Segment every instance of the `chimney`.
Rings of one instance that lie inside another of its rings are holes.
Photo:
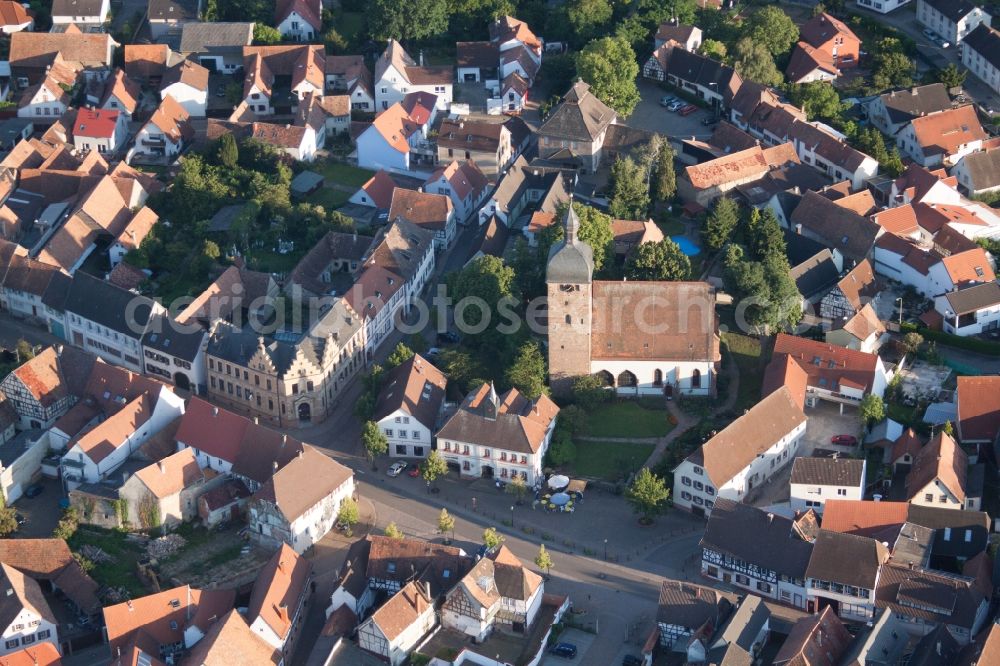
[[[165,466],[162,460],[157,462],[157,465],[159,470],[161,474],[165,474]]]
[[[430,582],[426,580],[424,584],[425,588],[425,593],[426,597],[429,601],[432,600]]]
[[[274,461],[272,464],[273,468],[273,472],[277,472],[279,466],[277,461]]]
[[[419,60],[419,66],[423,67],[424,65],[424,54],[422,48],[419,52],[418,56]]]
[[[212,411],[212,413],[213,417],[217,417],[219,412],[218,407],[213,406]]]
[[[133,604],[131,600],[127,600],[126,602],[129,611],[133,611]]]
[[[795,231],[796,235],[801,235],[802,233],[802,226],[800,223],[795,225]]]
[[[258,416],[254,416],[252,420],[254,425],[258,425],[259,424],[259,420]]]
[[[767,515],[767,518],[769,523],[773,522],[774,516],[774,514],[769,512]]]

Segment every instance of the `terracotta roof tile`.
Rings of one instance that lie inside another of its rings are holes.
[[[194,486],[197,482],[205,479],[204,473],[199,467],[192,449],[186,448],[140,470],[135,474],[157,498],[163,499],[178,494],[183,490]]]
[[[870,304],[866,304],[856,314],[843,324],[842,328],[860,341],[865,341],[872,335],[876,335],[881,336],[886,332],[886,328]]]
[[[773,663],[777,666],[836,666],[852,642],[852,638],[831,607],[827,606],[817,615],[802,618],[795,622],[792,629],[775,658]]]
[[[170,86],[179,83],[184,84],[198,91],[208,91],[210,70],[193,61],[189,60],[184,60],[166,70],[161,81],[160,88],[161,92]]]
[[[188,141],[193,138],[194,133],[189,123],[190,114],[171,95],[167,94],[151,117],[149,122],[162,131],[172,142],[176,143],[183,140]]]
[[[251,630],[246,620],[237,610],[233,609],[223,616],[194,647],[184,661],[192,665],[205,666],[265,666],[278,663],[282,660],[280,653],[263,640],[262,636]]]
[[[63,33],[22,32],[11,34],[10,54],[9,59],[12,67],[43,68],[51,63],[54,56],[59,52],[65,61],[79,63],[85,66],[106,66],[111,64],[112,47],[118,45],[109,35],[102,33],[73,34],[69,32]]]
[[[67,446],[71,449],[76,446],[97,465],[121,446],[128,444],[128,438],[139,430],[151,418],[156,400],[152,396],[140,395],[93,428],[70,441]]]
[[[391,643],[429,610],[433,611],[433,602],[425,596],[424,591],[412,580],[395,594],[371,616],[370,621],[375,624]]]
[[[127,75],[123,69],[116,69],[112,77],[106,85],[105,92],[101,105],[107,104],[108,100],[113,96],[119,101],[130,114],[135,112],[141,93],[141,87],[130,78]]]
[[[48,640],[13,652],[0,657],[0,666],[61,666],[61,656],[55,645]],[[17,4],[12,2],[9,4]]]
[[[275,25],[279,25],[294,12],[313,28],[317,34],[322,30],[321,11],[322,9],[321,0],[277,0],[275,11]]]
[[[396,103],[378,115],[372,123],[372,127],[379,132],[389,145],[400,153],[409,153],[409,148],[408,138],[420,130],[419,125],[411,120],[402,105]]]
[[[980,441],[992,442],[1000,431],[1000,376],[958,376],[957,381],[957,404],[960,436],[965,442]]]
[[[49,347],[14,370],[13,374],[42,406],[48,407],[68,396],[68,390],[59,368],[59,360],[54,348]]]
[[[828,13],[824,12],[806,21],[800,28],[800,35],[802,39],[817,48],[838,37],[859,41],[857,35],[843,22]]]
[[[296,612],[303,597],[309,594],[308,583],[311,576],[312,566],[310,562],[296,553],[287,544],[282,543],[280,548],[258,574],[247,610],[248,621],[252,624],[259,618],[263,620],[282,641],[288,638]]]
[[[124,65],[126,73],[131,77],[138,78],[148,78],[162,75],[166,68],[170,52],[169,46],[165,44],[125,44],[124,49]]]
[[[417,354],[385,375],[372,418],[377,422],[399,409],[409,414],[433,432],[436,428],[436,420],[445,396],[447,380],[444,374],[420,355]]]
[[[338,463],[328,456],[309,446],[304,446],[297,456],[278,469],[254,496],[274,504],[290,524],[315,506],[323,499],[336,492],[353,479],[353,472],[348,468]]]
[[[12,27],[21,25],[34,21],[21,4],[12,0],[3,0],[0,4],[0,25]]]
[[[879,212],[872,215],[872,220],[888,232],[901,236],[907,236],[915,234],[919,232],[919,227],[914,207],[911,203],[905,205],[887,209]]]
[[[976,283],[991,282],[997,279],[986,253],[982,248],[976,248],[943,257],[941,261],[950,278],[955,285],[961,286],[967,283]]]
[[[809,75],[818,69],[836,78],[840,73],[831,54],[821,49],[816,48],[803,41],[799,41],[792,52],[786,72],[789,81],[793,83],[800,83]]]
[[[958,151],[960,146],[977,141],[984,141],[988,136],[980,124],[975,109],[972,105],[964,106],[916,118],[912,122],[915,137],[925,155],[949,155]]]
[[[866,393],[872,388],[879,359],[878,355],[853,350],[827,343],[779,333],[775,341],[774,352],[787,354],[795,360],[809,376],[809,385],[836,392],[841,383],[846,382],[862,387]]]
[[[450,198],[445,195],[414,191],[396,187],[393,192],[389,213],[389,219],[402,218],[422,228],[437,231],[445,229],[449,220],[453,215],[453,206]]]

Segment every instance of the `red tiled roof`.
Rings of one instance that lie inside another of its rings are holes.
[[[829,499],[825,504],[822,520],[822,529],[876,538],[893,530],[897,531],[908,519],[909,504],[905,502],[870,501]],[[894,536],[890,539],[881,539],[892,542],[896,540]]]
[[[957,378],[957,386],[958,434],[964,442],[982,441],[993,442],[1000,430],[1000,376],[961,376]]]
[[[925,155],[943,154],[948,155],[955,153],[961,146],[972,142],[985,140],[988,136],[980,124],[975,109],[972,105],[964,106],[916,118],[912,122],[914,134]]]
[[[3,0],[0,3],[0,23],[4,26],[16,26],[31,22],[33,20],[21,4],[12,0]]]
[[[876,369],[879,359],[878,355],[849,349],[824,342],[779,333],[776,339],[774,350],[775,354],[784,353],[795,359],[809,377],[809,385],[827,390],[834,391],[844,382],[864,388],[865,392],[870,391],[874,382]]]
[[[96,110],[83,108],[78,111],[76,120],[72,131],[75,136],[81,136],[93,138],[110,138],[114,135],[120,113],[115,110],[106,110],[100,109]]]
[[[989,259],[984,249],[978,247],[973,249],[943,257],[941,261],[949,277],[955,285],[962,285],[975,282],[981,283],[994,281],[996,276],[990,264]]]

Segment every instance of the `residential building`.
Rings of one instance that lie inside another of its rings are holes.
[[[982,150],[984,141],[988,138],[979,121],[974,106],[966,105],[914,119],[898,133],[897,143],[902,153],[923,167],[952,166],[965,155]]]
[[[866,259],[859,262],[837,282],[836,286],[823,298],[820,304],[820,314],[822,318],[832,320],[849,320],[855,316],[867,305],[877,306],[880,291],[871,262]]]
[[[590,92],[590,85],[578,80],[563,97],[559,103],[549,114],[537,131],[539,158],[549,158],[555,155],[568,153],[581,160],[585,171],[595,172],[601,164],[602,151],[608,127],[614,123],[617,117],[614,111]]]
[[[110,110],[104,110],[78,109],[73,127],[73,134],[74,146],[79,150],[85,151],[94,150],[100,153],[109,155],[117,153],[122,146],[127,133],[127,117],[121,112]]]
[[[72,101],[66,87],[72,88],[76,83],[79,72],[64,61],[57,55],[56,60],[38,83],[28,88],[22,93],[18,102],[17,114],[19,118],[29,118],[39,121],[55,121],[66,112]]]
[[[981,583],[974,578],[912,567],[894,563],[890,563],[882,568],[875,603],[902,621],[904,629],[910,636],[918,637],[930,634],[940,624],[946,633],[960,645],[968,645],[984,626],[989,614],[989,596],[983,592]],[[936,654],[938,647],[924,646]],[[915,594],[916,589],[920,591],[919,598]]]
[[[940,0],[917,0],[917,6],[916,17],[919,24],[931,30],[946,41],[952,46],[958,45],[971,32],[981,24],[990,25],[991,17],[982,7],[977,6],[968,0],[960,0],[956,2],[944,2]]]
[[[743,504],[725,499],[718,499],[709,518],[701,543],[702,553],[701,571],[703,576],[742,588],[764,597],[780,601],[801,609],[806,609],[806,573],[813,547],[793,520]]]
[[[882,14],[886,14],[908,3],[911,0],[859,0],[859,5],[866,9]]]
[[[804,44],[822,53],[829,58],[835,68],[842,70],[853,68],[858,65],[861,41],[853,31],[842,21],[825,12],[814,16],[803,24],[800,29],[800,45]]]
[[[906,126],[916,118],[951,109],[951,99],[943,83],[932,83],[907,89],[888,92],[874,98],[867,107],[868,116],[875,127],[890,137],[894,137]]]
[[[32,429],[49,429],[57,419],[65,414],[76,401],[76,395],[66,373],[72,372],[75,358],[82,355],[71,351],[65,356],[54,347],[47,347],[35,356],[16,368],[0,382],[0,390],[6,397],[5,402],[11,403],[18,417],[17,429],[21,430]],[[82,379],[78,385],[82,387]]]
[[[912,287],[926,298],[933,298],[968,286],[995,281],[995,274],[988,255],[978,246],[945,257],[932,248],[927,249],[893,234],[883,234],[876,243],[874,255],[876,271]]]
[[[363,261],[372,245],[373,237],[338,231],[330,231],[302,258],[288,276],[285,291],[294,294],[294,289],[300,289],[305,296],[335,296],[337,289],[341,286],[336,278],[340,275],[347,277],[354,276],[361,270]]]
[[[371,112],[375,111],[374,86],[371,72],[365,64],[363,56],[349,55],[326,55],[326,89],[335,92],[345,92],[349,97],[349,109]]]
[[[406,661],[410,653],[437,624],[437,620],[433,600],[423,586],[416,582],[410,581],[358,627],[358,642],[362,649],[380,656],[392,666],[398,666]]]
[[[844,180],[850,181],[852,190],[856,191],[864,188],[867,181],[876,176],[878,172],[878,162],[872,157],[863,153],[848,145],[845,137],[829,127],[817,122],[810,123],[795,119],[785,139],[793,142],[800,159],[804,163],[829,176],[836,182]]]
[[[876,592],[880,570],[889,558],[889,549],[876,539],[821,529],[816,536],[806,572],[807,610],[817,612],[827,606],[831,606],[839,616],[846,621],[867,622],[874,617]]]
[[[792,143],[784,143],[775,147],[763,149],[758,146],[735,152],[698,164],[686,167],[683,176],[678,179],[678,194],[687,202],[693,202],[703,207],[710,207],[717,198],[742,185],[758,181],[772,171],[791,164],[798,164],[799,160]]]
[[[358,165],[368,169],[406,172],[421,163],[433,163],[435,154],[426,138],[425,130],[429,117],[421,118],[413,118],[402,105],[397,103],[379,114],[373,123],[357,137]]]
[[[855,640],[845,655],[843,663],[848,664],[864,664],[872,666],[891,666],[897,663],[903,656],[910,638],[904,629],[903,621],[891,612],[882,611],[878,613],[878,620]]]
[[[544,583],[541,576],[526,568],[516,556],[504,545],[500,545],[497,549],[482,557],[462,579],[449,591],[441,608],[441,623],[444,628],[454,630],[479,642],[484,641],[495,631],[516,635],[527,636],[534,626],[541,608],[544,595]]]
[[[0,656],[8,656],[25,646],[46,642],[59,649],[58,622],[43,595],[38,582],[6,563],[0,563],[0,581],[6,592],[3,601],[3,624],[0,651]]]
[[[935,310],[943,319],[943,330],[954,335],[965,336],[981,335],[996,330],[1000,325],[1000,284],[994,281],[964,287],[938,296],[934,300]]]
[[[698,515],[710,515],[719,498],[740,501],[754,488],[761,485],[787,465],[789,460],[795,460],[799,444],[806,431],[806,417],[793,395],[792,389],[783,386],[766,397],[724,429],[710,439],[676,467],[673,473],[673,490],[674,504]]]
[[[302,557],[286,544],[282,545],[261,570],[254,584],[246,616],[251,632],[281,654],[286,663],[290,661],[307,612],[307,604],[312,592],[313,575],[311,562]]]
[[[832,606],[827,606],[814,615],[797,620],[792,627],[791,631],[772,662],[776,666],[793,666],[806,663],[828,666],[835,666],[848,650],[853,638],[839,618]],[[882,6],[881,2],[874,2],[875,6]],[[870,3],[874,0],[861,0]]]
[[[234,608],[214,623],[204,637],[190,652],[185,658],[185,662],[197,666],[216,666],[220,660],[234,660],[244,664],[283,664],[282,654],[266,642],[256,633],[251,630],[245,617]],[[160,665],[145,655],[151,666]],[[139,658],[134,663],[143,663],[143,659]]]
[[[731,611],[733,604],[721,593],[714,589],[680,581],[666,580],[661,585],[656,619],[659,645],[671,651],[685,653],[687,662],[697,663],[706,662],[712,636],[719,630]]]
[[[495,20],[489,27],[490,43],[499,51],[499,68],[498,77],[502,82],[515,74],[523,79],[528,85],[532,85],[541,65],[543,45],[542,40],[534,34],[526,23],[510,16],[505,16]]]
[[[959,187],[967,196],[975,197],[1000,190],[1000,147],[968,154],[960,158],[950,174],[957,179]]]
[[[489,180],[473,159],[463,161],[453,160],[446,166],[440,167],[424,182],[424,191],[448,196],[451,200],[456,220],[462,224],[467,224],[478,209],[488,192]]]
[[[769,637],[771,613],[760,596],[748,595],[740,600],[737,608],[721,628],[711,643],[708,659],[716,663],[726,663],[727,658],[731,660],[746,655],[751,659],[758,659]]]
[[[243,89],[243,102],[251,112],[257,116],[289,113],[309,93],[322,96],[325,85],[325,54],[321,45],[287,45],[247,46],[243,47],[245,77]]]
[[[34,28],[34,20],[33,16],[29,15],[24,7],[19,3],[14,0],[4,0],[0,5],[0,30],[5,34],[10,34],[21,31],[32,31]]]
[[[328,415],[344,387],[364,365],[364,351],[366,342],[363,318],[350,304],[349,299],[338,298],[303,337],[294,343],[276,339],[266,340],[248,327],[239,328],[224,321],[217,321],[210,330],[206,353],[208,364],[208,396],[217,403],[276,425],[304,424],[323,421]]]
[[[100,108],[112,111],[117,111],[125,116],[126,121],[131,121],[133,113],[136,111],[141,93],[139,84],[130,79],[123,69],[116,69],[111,77],[105,85],[105,91],[100,104]]]
[[[283,38],[293,41],[302,42],[310,42],[317,39],[322,31],[322,3],[318,0],[282,0],[276,3],[274,21],[275,25]]]
[[[703,35],[701,29],[695,26],[683,25],[674,20],[660,24],[654,36],[654,49],[658,48],[669,41],[673,41],[680,45],[686,50],[690,52],[696,52],[701,45]]]
[[[201,65],[212,71],[217,71],[232,74],[244,65],[243,48],[251,45],[253,38],[254,22],[206,22],[204,23],[183,23],[179,51],[184,57],[192,57]]]
[[[325,133],[325,118],[320,117],[316,125],[309,126],[289,125],[255,122],[246,127],[249,137],[258,141],[274,146],[296,160],[307,162],[314,162],[316,155],[317,149],[323,145],[320,141],[321,137],[317,135],[316,126]]]
[[[136,134],[135,152],[147,155],[171,159],[177,156],[181,151],[194,137],[194,131],[190,123],[190,114],[178,101],[168,94],[162,100],[159,106],[147,122]]]
[[[493,384],[484,384],[470,393],[437,433],[437,447],[449,468],[459,472],[460,476],[508,479],[518,476],[529,486],[540,484],[542,477],[542,464],[554,430],[559,408],[545,394],[531,401],[514,388],[498,397]]]
[[[77,32],[53,33],[39,33],[22,31],[11,34],[9,58],[11,73],[18,88],[24,88],[43,80],[51,66],[60,59],[75,70],[88,70],[100,75],[108,71],[111,65],[114,48],[120,45],[105,33],[81,34]],[[102,0],[106,6],[108,0]]]
[[[644,76],[668,83],[706,102],[718,111],[729,106],[742,83],[742,78],[730,67],[710,58],[667,42],[657,50],[646,64],[643,72]]]
[[[182,26],[188,23],[195,23],[199,21],[203,8],[201,0],[150,0],[148,7],[148,21],[152,38],[157,41],[166,37],[180,38]]]
[[[167,68],[179,54],[173,52],[167,44],[135,44],[124,46],[124,70],[127,76],[132,80],[154,88]]]
[[[500,54],[496,45],[488,41],[464,42],[456,42],[456,80],[462,82],[484,82],[491,79],[495,80],[498,78]]]
[[[0,660],[1,666],[60,666],[62,662],[58,648],[52,643],[47,641],[9,653]]]
[[[612,219],[613,242],[616,260],[623,261],[635,251],[641,244],[661,242],[665,238],[661,230],[651,218],[644,221],[638,220],[626,220]],[[547,223],[535,228],[534,232],[529,232],[528,227],[525,227],[524,235],[528,238],[529,245],[537,245],[535,234],[547,225],[555,223],[555,216],[544,213],[536,213],[532,217],[535,221],[536,215],[549,217],[541,219]]]
[[[205,636],[216,622],[234,608],[236,595],[233,589],[201,590],[184,585],[117,604],[104,607],[103,612],[107,641],[112,658],[117,658],[120,653],[126,654],[129,647],[135,643],[140,643],[144,650],[168,662],[177,659]]]
[[[81,616],[92,617],[100,612],[101,604],[97,596],[99,585],[80,566],[64,540],[55,538],[29,539],[8,538],[0,541],[0,561],[25,575],[42,588],[43,593],[60,593],[65,596],[69,610],[76,610]],[[46,638],[38,636],[39,641]],[[22,645],[30,643],[23,641]]]
[[[311,447],[306,446],[287,464],[274,472],[270,479],[255,493],[250,502],[248,523],[252,538],[268,544],[283,543],[289,545],[295,552],[301,553],[313,546],[333,528],[342,502],[354,495],[354,483],[352,471]]]
[[[206,360],[207,333],[203,329],[184,326],[164,314],[154,314],[142,338],[143,364],[143,372],[195,394],[203,394],[207,391]]]
[[[161,100],[169,96],[182,106],[190,117],[202,117],[206,116],[209,81],[209,69],[191,60],[183,60],[165,71],[162,77],[160,85],[160,96]]]
[[[110,0],[54,0],[51,11],[52,24],[57,25],[73,24],[91,31],[95,31],[107,21],[110,8]]]
[[[447,380],[444,374],[419,354],[415,354],[411,359],[393,369],[385,376],[372,417],[388,440],[388,452],[391,457],[407,457],[424,458],[430,453],[444,403]]]
[[[906,496],[909,502],[920,505],[962,510],[980,511],[982,497],[982,477],[981,470],[977,475],[970,466],[968,456],[950,435],[940,430],[934,438],[918,452],[906,478]]]
[[[6,272],[0,285],[0,305],[15,318],[32,320],[37,323],[44,325],[48,318],[48,310],[43,300],[51,285],[53,290],[60,288],[66,280],[56,265],[29,258],[24,250],[12,250]]]
[[[531,166],[521,154],[515,160],[492,193],[488,195],[479,212],[479,225],[483,225],[494,216],[509,229],[529,204],[536,203],[538,210],[544,213],[555,214],[560,205],[569,203],[571,192],[578,178],[575,173],[567,173],[561,169],[549,169]]]
[[[332,138],[339,134],[345,134],[350,132],[351,120],[351,97],[346,94],[337,94],[333,95],[325,95],[317,100],[325,116],[326,138]]]
[[[866,304],[859,312],[849,319],[832,322],[832,327],[826,332],[825,337],[826,342],[849,349],[876,354],[888,337],[888,333],[885,326],[874,309],[870,304]]]
[[[827,343],[779,333],[776,339],[772,363],[783,362],[782,355],[786,355],[804,370],[807,376],[807,385],[805,403],[807,407],[815,406],[818,399],[839,404],[842,412],[844,405],[857,406],[866,394],[882,396],[890,378],[884,364],[878,355],[848,349]]]
[[[512,145],[511,132],[505,124],[461,119],[456,121],[445,118],[440,125],[437,140],[437,161],[448,165],[455,160],[473,160],[482,173],[494,181],[498,180],[517,154]]]
[[[374,82],[376,109],[385,111],[409,93],[416,92],[432,93],[436,98],[436,108],[443,111],[449,108],[453,99],[453,84],[454,76],[452,68],[448,66],[424,66],[422,62],[418,65],[396,40],[390,38],[386,48],[375,64]]]
[[[996,92],[1000,92],[1000,58],[997,54],[1000,47],[1000,32],[983,22],[962,41],[961,50],[961,57],[963,65],[975,76],[982,81],[991,89]]]
[[[397,188],[393,192],[389,213],[389,219],[394,220],[402,219],[433,234],[435,248],[442,251],[450,248],[455,239],[457,227],[455,210],[450,197],[446,194],[434,193]]]
[[[197,516],[197,498],[205,489],[206,477],[191,449],[184,449],[140,470],[128,478],[118,491],[119,498],[127,502],[127,523],[145,529],[151,529],[162,526],[167,529],[192,520]]]
[[[359,314],[364,325],[364,337],[365,363],[372,358],[376,349],[385,341],[394,328],[397,313],[406,311],[410,302],[406,297],[407,291],[405,278],[392,271],[376,264],[365,267],[354,284],[343,297],[349,306]]]
[[[957,406],[957,432],[959,440],[965,445],[991,445],[1000,433],[1000,376],[990,374],[989,376],[971,377],[962,376],[957,378],[956,398]],[[0,383],[0,389],[5,387]]]
[[[405,282],[402,306],[407,313],[414,300],[422,293],[435,266],[435,258],[433,236],[431,232],[408,222],[404,219],[395,219],[378,231],[367,253],[363,263],[363,269],[379,267],[403,278]],[[361,300],[365,293],[374,296],[374,291],[364,292],[358,290],[353,294]],[[368,286],[375,286],[373,282]]]
[[[826,500],[832,498],[861,500],[864,496],[866,477],[866,460],[835,457],[798,457],[793,460],[791,475],[791,507],[795,512],[811,509],[822,515]]]

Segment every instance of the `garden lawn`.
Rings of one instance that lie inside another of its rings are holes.
[[[327,187],[323,187],[304,198],[304,202],[315,205],[319,205],[328,210],[334,210],[344,205],[349,199],[351,195],[341,190]]]
[[[331,184],[337,184],[354,188],[359,188],[375,174],[369,170],[342,163],[329,161],[324,163],[315,165],[314,168],[320,172],[328,182],[328,186]]]
[[[114,559],[110,562],[96,563],[90,574],[99,584],[117,588],[125,588],[133,598],[144,596],[149,592],[138,578],[136,564],[144,555],[144,551],[136,544],[127,540],[124,532],[103,529],[91,526],[80,526],[68,542],[70,549],[76,553],[84,545],[97,546]]]
[[[623,479],[630,473],[639,469],[651,455],[655,447],[650,444],[644,444],[580,440],[575,442],[577,457],[572,466],[574,475],[616,481]]]
[[[724,332],[721,338],[728,351],[733,357],[736,363],[739,377],[739,388],[737,401],[734,407],[738,414],[760,401],[760,391],[763,377],[764,365],[761,357],[763,351],[761,343],[758,338],[747,336],[732,332]]]
[[[596,407],[588,416],[588,426],[587,435],[593,437],[614,437],[651,438],[664,436],[673,427],[668,420],[668,412],[664,409],[649,409],[629,399]]]

